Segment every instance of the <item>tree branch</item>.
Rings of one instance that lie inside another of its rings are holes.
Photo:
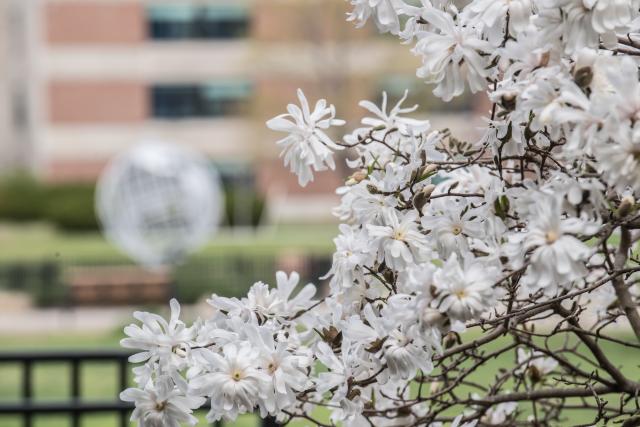
[[[640,315],[627,288],[626,288],[624,279],[622,275],[619,275],[613,279],[612,283],[616,293],[620,307],[624,311],[634,333],[640,342]],[[621,237],[619,246],[615,257],[614,266],[616,270],[623,269],[627,261],[629,252],[631,245],[631,233],[624,225],[621,229]]]

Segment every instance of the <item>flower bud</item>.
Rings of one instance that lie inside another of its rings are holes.
[[[503,108],[508,111],[514,111],[516,108],[516,103],[517,95],[514,91],[514,93],[506,93],[502,95],[500,99],[500,103]]]
[[[422,321],[425,326],[430,327],[440,327],[444,322],[445,318],[443,314],[439,310],[431,308],[426,308],[422,314]]]
[[[371,184],[368,184],[367,186],[367,190],[372,194],[379,194],[380,192],[378,188]]]
[[[372,353],[376,353],[381,350],[383,345],[386,340],[386,336],[385,338],[380,338],[369,344],[371,345],[366,349],[367,352]]]
[[[353,179],[358,183],[362,181],[368,177],[368,173],[367,170],[363,169],[359,171],[354,173],[351,177]]]
[[[427,175],[437,170],[437,166],[434,164],[429,164],[424,167],[422,171],[422,176]]]
[[[635,204],[635,200],[633,196],[629,195],[622,198],[617,213],[618,218],[622,218],[628,215],[632,211],[633,207]]]
[[[551,57],[551,53],[550,51],[546,51],[540,55],[539,58],[539,67],[545,67],[549,64]]]
[[[357,388],[353,388],[355,389],[351,389],[346,396],[348,400],[353,400],[357,397],[360,397],[361,395],[361,390]]]
[[[435,188],[435,185],[431,184],[424,188],[414,196],[413,201],[414,206],[418,211],[422,211],[423,208],[429,200],[431,195]]]
[[[431,383],[430,390],[431,394],[435,394],[439,392],[442,389],[443,383],[439,381],[435,381]]]
[[[443,343],[444,341],[444,346],[447,350],[455,345],[460,343],[460,339],[458,335],[454,332],[449,332],[444,338]]]
[[[581,88],[586,88],[590,86],[593,79],[593,71],[591,67],[583,67],[575,71],[574,75],[574,79],[577,85]]]
[[[540,371],[535,365],[532,365],[527,368],[527,373],[530,379],[533,383],[537,383],[541,381],[542,377],[542,373]]]

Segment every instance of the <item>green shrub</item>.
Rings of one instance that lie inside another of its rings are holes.
[[[251,189],[226,188],[225,193],[225,208],[223,224],[230,226],[258,226],[260,223],[265,206],[265,200],[255,191]]]
[[[203,297],[209,297],[213,292],[221,296],[234,297],[240,297],[245,295],[251,285],[258,280],[266,280],[273,278],[275,270],[275,256],[269,255],[260,256],[240,255],[223,255],[213,258],[197,256],[192,257],[173,271],[173,279],[177,298],[186,303],[195,303]]]
[[[60,184],[50,186],[47,190],[47,201],[44,215],[44,219],[48,221],[60,229],[67,231],[94,231],[99,230],[99,225],[95,213],[94,205],[95,187],[89,184]]]
[[[46,221],[64,231],[99,231],[99,224],[96,217],[94,201],[95,193],[95,185],[86,183],[43,184],[26,174],[16,174],[0,181],[0,220],[20,222],[33,221]],[[250,188],[240,188],[233,186],[227,186],[224,191],[225,203],[222,224],[228,226],[255,226],[259,225],[265,206],[265,201],[256,191]]]
[[[67,290],[61,279],[60,265],[54,261],[49,262],[35,262],[0,264],[0,289],[4,289],[14,291],[24,292],[32,297],[34,304],[41,307],[58,306],[64,305],[67,300]]]
[[[6,177],[0,182],[0,219],[19,222],[34,221],[42,219],[44,209],[46,204],[45,189],[32,177],[24,173],[20,173]]]
[[[98,229],[98,225],[94,211],[94,186],[90,184],[41,184],[34,178],[23,172],[3,178],[0,182],[0,220],[17,222],[38,221],[46,221],[65,231],[93,231]]]

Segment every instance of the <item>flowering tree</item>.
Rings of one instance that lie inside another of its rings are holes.
[[[635,199],[640,191],[640,87],[637,58],[640,54],[640,0],[472,0],[461,11],[445,0],[351,0],[353,10],[347,18],[361,26],[371,19],[381,31],[395,34],[423,60],[417,76],[435,86],[434,94],[446,101],[468,91],[486,91],[493,104],[480,141],[462,142],[445,130],[431,130],[429,122],[406,117],[417,108],[404,108],[401,101],[389,109],[385,95],[381,108],[365,100],[359,104],[369,113],[359,128],[337,141],[326,130],[344,124],[324,99],[311,108],[301,90],[298,94],[300,105],[288,105],[288,113],[268,121],[269,128],[288,134],[280,142],[285,162],[305,186],[317,171],[335,168],[334,151],[345,150],[353,173],[338,191],[343,200],[334,213],[342,220],[330,276],[330,295],[320,299],[313,284],[297,290],[299,274],[277,272],[275,289],[262,282],[254,284],[245,299],[210,297],[215,314],[188,327],[179,319],[180,305],[172,300],[170,321],[150,313],[135,313],[142,326],[128,325],[122,346],[141,350],[132,359],[138,388],[125,390],[121,398],[137,404],[133,417],[143,426],[174,426],[197,423],[191,411],[210,401],[209,420],[234,420],[238,414],[256,411],[284,422],[300,417],[318,425],[379,426],[574,425],[576,410],[587,411],[592,424],[620,421],[625,426],[640,425],[640,382],[607,353],[615,345],[637,354],[640,347],[640,317],[635,286],[640,277],[640,262],[633,249],[640,236],[640,216]],[[319,406],[331,414],[329,423],[317,417]]]

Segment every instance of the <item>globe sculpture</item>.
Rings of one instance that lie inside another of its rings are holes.
[[[138,145],[116,158],[107,166],[98,183],[96,194],[96,204],[98,216],[107,239],[139,263],[150,268],[157,268],[178,263],[188,255],[207,242],[216,231],[222,215],[223,199],[219,176],[207,159],[197,153],[177,145],[155,142],[146,142]]]

